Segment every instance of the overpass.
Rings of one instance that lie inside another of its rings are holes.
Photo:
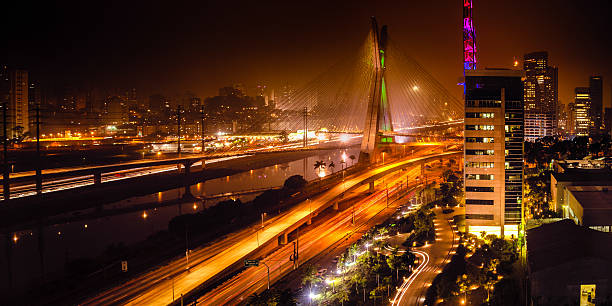
[[[169,282],[164,281],[169,275],[173,275],[173,285],[177,292],[188,293],[213,280],[219,275],[227,273],[229,268],[237,265],[263,247],[272,243],[288,244],[288,234],[295,230],[302,225],[310,223],[314,215],[330,207],[337,205],[337,201],[352,191],[365,185],[373,185],[374,181],[394,172],[444,158],[450,158],[463,155],[463,151],[452,151],[401,160],[384,165],[371,167],[364,172],[347,177],[344,182],[338,184],[315,198],[300,203],[279,216],[273,218],[262,228],[255,230],[248,228],[213,245],[214,251],[207,249],[206,258],[196,265],[190,267],[187,274],[181,258],[178,265],[173,264],[166,265],[130,281],[126,285],[114,288],[84,302],[83,305],[104,304],[109,304],[115,301],[132,305],[146,304],[151,305],[163,305],[173,300],[172,292],[169,288]],[[197,253],[189,256],[197,257],[201,255]],[[170,265],[174,269],[167,269]]]

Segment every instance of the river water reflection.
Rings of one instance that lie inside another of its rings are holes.
[[[131,198],[99,207],[54,217],[56,224],[34,227],[15,232],[0,234],[4,241],[0,245],[0,275],[7,275],[0,278],[0,293],[9,291],[23,293],[27,288],[40,284],[44,259],[44,278],[48,280],[60,277],[63,273],[66,262],[83,257],[93,258],[102,255],[109,245],[114,244],[128,245],[144,240],[153,233],[167,229],[168,222],[177,215],[196,212],[225,199],[195,200],[191,197],[185,198],[185,187]],[[313,153],[310,157],[268,167],[252,170],[221,178],[211,180],[190,186],[190,191],[193,196],[204,198],[217,194],[281,186],[288,177],[298,174],[310,181],[318,178],[320,173],[314,169],[315,162],[321,160],[329,164],[333,161],[335,168],[326,167],[325,172],[339,171],[343,166],[341,162],[344,153],[347,167],[357,162],[357,158],[350,160],[348,156],[358,157],[359,148],[352,147],[344,150],[324,150]],[[246,202],[252,199],[258,194],[251,194],[234,197]],[[10,278],[13,286],[9,286]]]

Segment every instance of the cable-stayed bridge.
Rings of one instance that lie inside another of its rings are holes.
[[[282,111],[279,117],[272,125],[272,129],[289,131],[302,130],[318,131],[320,133],[332,133],[363,134],[361,154],[368,156],[385,149],[391,150],[394,143],[404,143],[423,136],[433,136],[435,131],[444,131],[451,127],[460,127],[463,123],[462,103],[449,92],[415,60],[400,50],[388,34],[386,25],[379,28],[376,20],[372,18],[371,27],[363,43],[356,53],[336,64],[290,96],[277,106]],[[445,133],[435,133],[439,138]],[[456,133],[449,138],[457,138]]]
[[[361,46],[352,54],[325,71],[277,105],[278,112],[273,120],[266,119],[270,131],[291,133],[302,130],[305,147],[318,142],[309,140],[311,134],[320,135],[336,135],[340,134],[362,136],[359,162],[377,162],[382,152],[393,154],[406,145],[424,141],[433,143],[456,142],[462,138],[459,134],[463,124],[462,103],[449,92],[415,60],[400,50],[389,34],[386,26],[379,27],[376,20],[372,17],[370,27]],[[146,175],[152,172],[148,168],[162,165],[179,165],[187,174],[194,164],[200,164],[211,156],[199,154],[194,156],[118,164],[99,167],[86,167],[54,170],[45,175],[47,185],[43,185],[43,175],[30,173],[18,174],[3,182],[4,191],[1,199],[20,197],[89,185],[100,185],[105,175],[116,175],[115,171],[126,171],[139,170],[138,175]],[[255,154],[263,150],[267,152],[293,150],[301,145],[294,143],[289,143],[258,149],[248,149],[241,153]],[[34,180],[36,184],[9,187],[12,182]]]

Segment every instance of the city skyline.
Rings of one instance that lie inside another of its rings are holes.
[[[369,16],[374,15],[388,25],[400,47],[420,62],[457,98],[461,98],[462,88],[456,84],[461,72],[460,53],[459,3],[442,6],[424,3],[412,3],[408,6],[391,9],[385,5],[334,3],[323,9],[317,4],[302,6],[284,3],[266,6],[244,3],[233,8],[231,17],[217,16],[216,12],[228,9],[219,4],[165,7],[110,4],[100,8],[90,4],[66,3],[62,5],[46,4],[27,11],[17,3],[13,8],[14,14],[5,21],[7,25],[25,19],[35,19],[25,26],[6,33],[5,47],[0,55],[8,64],[28,69],[32,79],[41,78],[43,83],[61,82],[85,86],[137,88],[145,94],[193,91],[200,97],[212,96],[218,88],[228,84],[265,82],[276,88],[287,82],[301,86],[338,61],[362,42]],[[573,87],[588,85],[588,77],[595,74],[604,75],[604,107],[610,106],[609,79],[612,69],[605,56],[612,51],[612,41],[605,33],[610,31],[604,12],[609,11],[610,4],[604,1],[589,1],[588,5],[557,2],[550,4],[515,1],[512,5],[483,2],[474,11],[479,68],[503,65],[511,68],[513,58],[520,58],[528,52],[548,51],[551,63],[559,67],[559,96],[561,103],[567,104],[573,100]],[[495,18],[496,11],[503,11],[516,18]],[[406,19],[406,12],[420,12]],[[561,36],[548,35],[553,31],[565,34]],[[569,25],[565,22],[569,17],[576,21]],[[497,44],[506,47],[496,49]]]

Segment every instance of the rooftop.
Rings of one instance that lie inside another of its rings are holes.
[[[567,190],[571,192],[572,196],[579,202],[583,209],[583,225],[591,226],[594,225],[612,225],[612,184],[608,186],[568,186]]]
[[[575,168],[571,169],[566,169],[566,171],[562,173],[551,173],[558,182],[592,182],[587,185],[594,185],[594,181],[596,185],[612,185],[612,170],[604,168],[605,169],[588,169]]]
[[[612,233],[609,233],[593,230],[586,227],[576,225],[572,220],[565,219],[554,223],[546,224],[539,227],[531,229],[527,231],[527,258],[530,271],[534,272],[565,263],[583,258],[593,257],[608,261],[612,264]]]

